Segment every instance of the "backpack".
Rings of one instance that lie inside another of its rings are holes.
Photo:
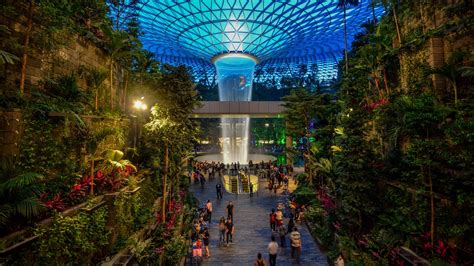
[[[275,222],[276,218],[276,217],[275,213],[271,213],[270,216],[270,222],[273,223]]]

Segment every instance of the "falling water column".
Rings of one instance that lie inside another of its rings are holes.
[[[247,54],[237,53],[220,55],[213,59],[217,72],[218,79],[219,97],[220,101],[251,101],[253,74],[255,66],[258,62],[256,58]],[[249,125],[250,119],[248,115],[243,117],[221,117],[221,129],[223,144],[223,157],[224,163],[240,162],[242,164],[246,164],[248,161]]]

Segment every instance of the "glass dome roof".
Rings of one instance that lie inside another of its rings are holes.
[[[256,57],[261,61],[257,68],[264,73],[263,79],[291,74],[292,70],[302,64],[314,67],[307,67],[308,71],[313,71],[320,81],[334,78],[337,74],[337,61],[341,58],[344,45],[344,35],[343,10],[337,6],[338,0],[147,0],[141,5],[139,11],[139,21],[144,34],[141,39],[145,48],[154,53],[157,59],[164,63],[175,64],[184,64],[191,67],[197,80],[216,75],[211,60],[214,56],[225,53],[246,53]],[[348,45],[352,42],[354,35],[360,31],[360,25],[372,18],[371,0],[361,0],[358,6],[347,6],[347,19]],[[384,10],[378,7],[375,11],[378,18]],[[278,70],[267,74],[269,68]]]

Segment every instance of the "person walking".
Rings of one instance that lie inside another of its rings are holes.
[[[263,258],[261,253],[258,253],[257,258],[257,259],[254,264],[254,266],[267,266],[266,262]]]
[[[225,243],[226,224],[226,221],[223,215],[220,219],[219,224],[219,230],[220,234],[219,239],[219,246]]]
[[[278,249],[278,245],[276,241],[274,236],[271,237],[271,241],[268,245],[269,258],[269,262],[270,266],[276,266],[276,260]]]
[[[200,239],[196,239],[198,240],[194,243],[193,244],[193,259],[196,263],[198,266],[202,266],[202,244]]]
[[[273,232],[274,231],[276,230],[275,226],[276,222],[276,217],[275,210],[273,207],[272,210],[270,214],[270,226]]]
[[[208,214],[208,218],[209,224],[211,224],[212,216],[213,208],[212,204],[210,200],[208,200],[206,204],[206,209]]]
[[[253,197],[253,185],[251,181],[249,185],[250,197]]]
[[[287,226],[287,232],[290,233],[292,232],[295,227],[295,224],[293,218],[290,218]]]
[[[216,184],[216,189],[217,199],[222,199],[222,186],[220,182]]]
[[[278,228],[278,230],[280,238],[281,243],[281,247],[284,248],[286,247],[286,236],[287,232],[284,226],[285,225],[280,225]]]
[[[301,251],[301,237],[296,227],[295,227],[291,233],[290,235],[291,243],[291,257],[294,258],[296,252],[296,262],[298,265],[300,261]]]
[[[208,228],[205,228],[203,234],[203,240],[206,253],[206,257],[210,257],[209,245],[210,243],[210,236]]]
[[[276,224],[277,226],[281,226],[283,223],[283,213],[281,209],[279,208],[278,207],[276,213],[275,211],[276,219]]]
[[[233,213],[234,207],[232,201],[229,201],[229,202],[226,208],[227,208],[227,214],[228,218],[230,218],[233,222]]]
[[[234,231],[234,225],[231,218],[229,217],[226,222],[226,243],[228,247],[229,241],[232,243],[232,239]]]

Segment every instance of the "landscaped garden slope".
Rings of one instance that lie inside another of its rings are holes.
[[[187,192],[188,180],[182,176],[186,166],[187,154],[197,127],[187,117],[198,103],[191,77],[185,67],[160,66],[149,52],[142,50],[138,37],[140,33],[135,15],[130,15],[135,10],[137,1],[41,1],[2,1],[0,17],[0,146],[0,264],[15,265],[40,264],[92,264],[121,262],[134,260],[140,262],[151,261],[167,265],[175,265],[187,251],[185,239],[195,203],[191,195]],[[142,98],[154,111],[133,109],[132,102]]]
[[[473,91],[473,7],[469,2],[446,5],[429,4],[418,1],[384,1],[386,13],[379,23],[368,22],[353,44],[347,64],[341,63],[341,78],[335,88],[339,91],[334,96],[299,89],[284,98],[287,108],[287,133],[297,141],[297,147],[304,152],[307,174],[299,177],[300,183],[296,193],[299,200],[307,205],[306,219],[313,229],[314,234],[327,249],[330,257],[335,258],[341,251],[346,261],[368,265],[406,265],[422,257],[436,265],[472,263],[474,250],[474,233],[472,225],[474,221],[474,179],[473,154],[474,148]]]

